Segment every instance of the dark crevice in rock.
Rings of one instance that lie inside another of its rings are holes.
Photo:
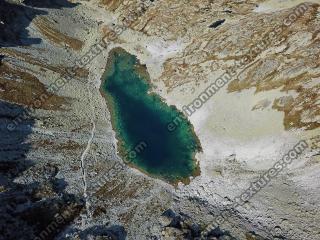
[[[225,22],[225,19],[220,20],[216,21],[209,26],[209,28],[216,28]]]

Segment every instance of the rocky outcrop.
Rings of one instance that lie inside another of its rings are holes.
[[[176,214],[173,210],[169,209],[160,216],[160,221],[163,227],[162,231],[162,235],[163,239],[184,239],[184,240],[188,239],[198,240],[202,239],[215,240],[236,240],[237,238],[230,235],[228,231],[220,229],[219,226],[213,229],[208,232],[204,231],[203,227],[196,220],[191,218],[187,215],[182,213]],[[253,232],[246,232],[246,240],[263,240],[266,239],[258,235]]]

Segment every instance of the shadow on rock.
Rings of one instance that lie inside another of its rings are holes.
[[[101,226],[94,226],[87,229],[77,234],[80,238],[82,240],[109,240],[125,240],[127,236],[127,234],[123,226],[116,225],[110,226],[103,226],[99,225]]]
[[[57,9],[66,8],[71,8],[76,6],[79,4],[68,2],[70,1],[64,0],[24,0],[24,4],[31,7],[42,8],[53,8]]]
[[[28,0],[24,1],[24,5],[21,5],[8,2],[4,0],[0,0],[0,47],[5,47],[26,46],[34,44],[37,44],[41,42],[41,38],[31,38],[29,35],[28,27],[34,18],[40,15],[47,15],[48,12],[44,10],[45,8],[50,9],[73,8],[77,5],[66,0],[56,0],[52,1],[46,0]]]
[[[57,165],[49,164],[42,165],[39,163],[35,164],[27,155],[32,146],[28,143],[34,123],[33,119],[26,120],[16,129],[10,132],[6,126],[18,115],[25,109],[18,105],[5,102],[0,99],[0,134],[1,132],[0,144],[0,239],[12,240],[19,239],[52,239],[65,229],[65,227],[79,215],[84,203],[79,199],[71,195],[64,192],[66,184],[63,180],[56,177],[59,170]]]
[[[170,209],[168,209],[162,214],[159,220],[162,226],[162,232],[164,239],[174,239],[197,240],[238,240],[237,238],[231,235],[229,231],[222,229],[218,226],[209,232],[206,231],[206,226],[201,224],[197,223],[197,220],[192,218],[186,214],[181,212],[177,213]],[[268,240],[258,235],[253,232],[246,232],[246,239],[255,240]]]

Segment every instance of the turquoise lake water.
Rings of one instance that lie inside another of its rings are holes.
[[[175,182],[189,177],[198,174],[199,170],[195,160],[195,156],[196,152],[201,150],[198,138],[194,134],[192,126],[188,120],[182,118],[182,113],[175,108],[164,103],[158,95],[148,93],[151,86],[148,74],[144,66],[140,65],[136,57],[128,53],[122,49],[118,48],[112,50],[110,53],[106,70],[101,88],[101,90],[107,101],[108,107],[111,113],[113,127],[116,133],[119,144],[120,154],[127,163],[151,175],[171,182]],[[167,129],[168,123],[178,116],[183,120],[175,131],[171,132]]]

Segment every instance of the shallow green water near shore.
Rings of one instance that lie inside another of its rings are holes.
[[[112,50],[109,56],[108,63],[101,88],[101,92],[106,98],[108,107],[111,113],[113,127],[116,132],[121,156],[131,165],[151,175],[173,182],[184,179],[199,172],[195,159],[195,153],[201,149],[199,142],[193,131],[192,125],[187,120],[182,118],[182,113],[178,111],[175,107],[166,105],[157,94],[148,94],[150,87],[149,77],[144,66],[140,65],[136,57],[128,53],[122,49],[118,48]],[[167,127],[169,122],[178,116],[182,119],[175,131],[170,132]]]

